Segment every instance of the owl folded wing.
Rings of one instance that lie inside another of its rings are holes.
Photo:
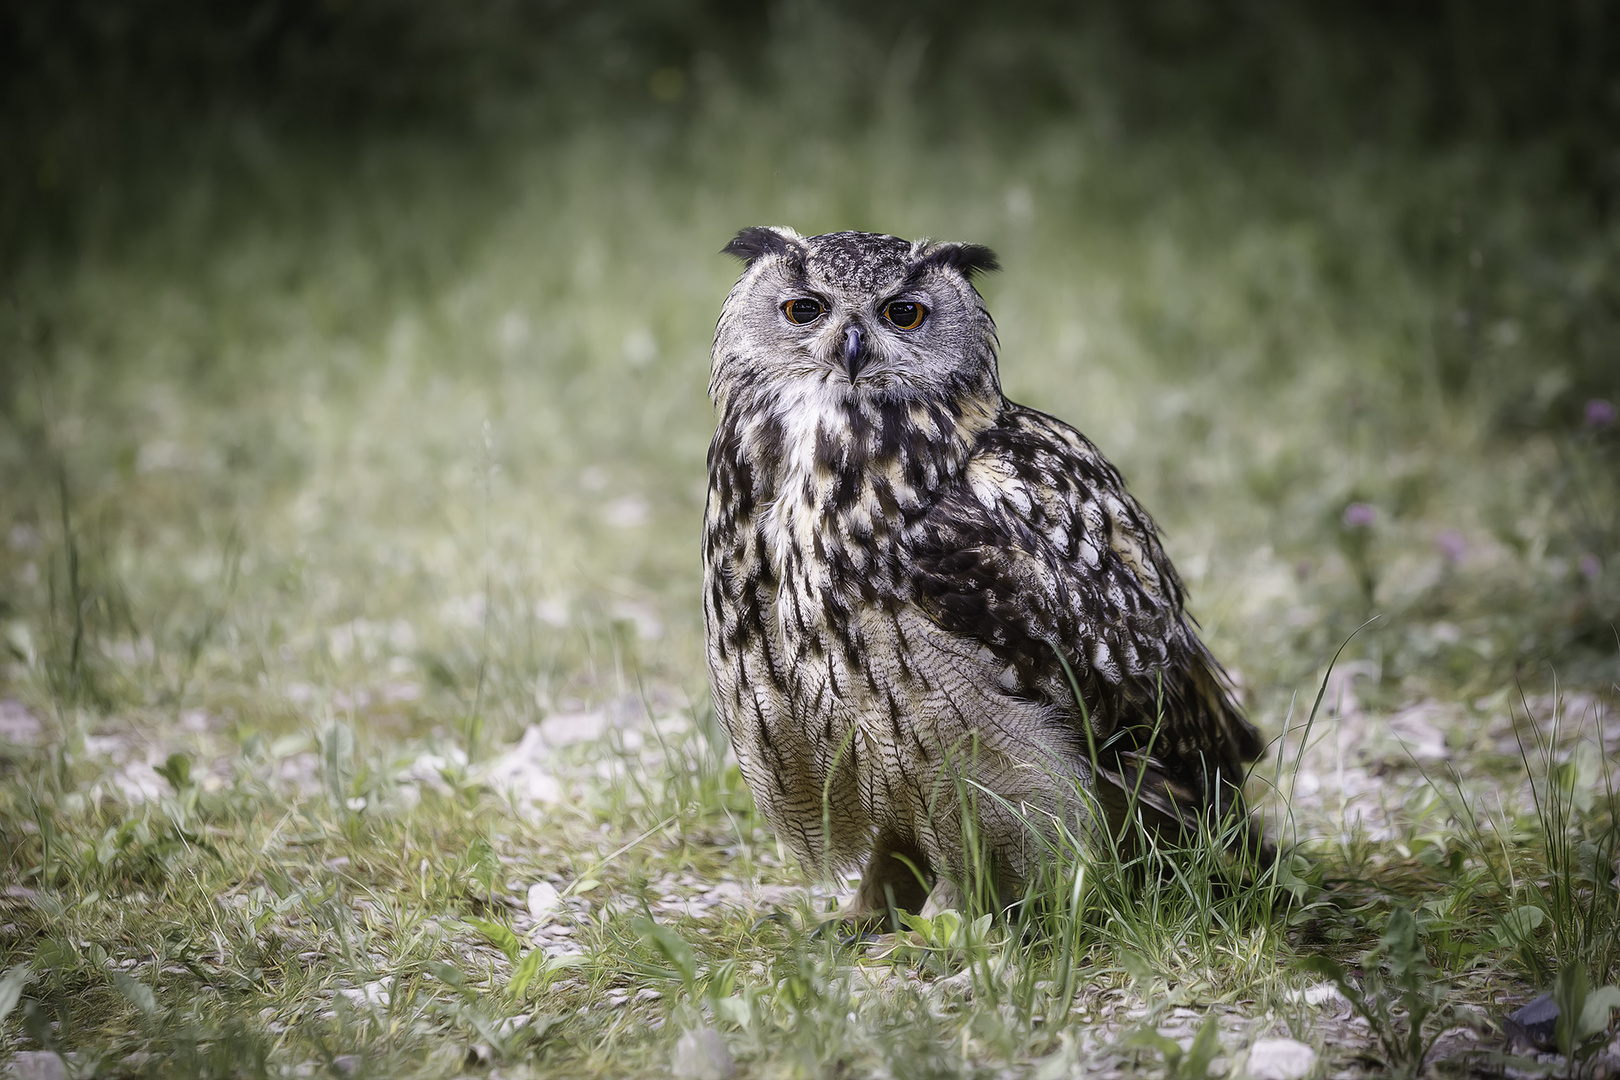
[[[1197,638],[1184,611],[1182,586],[1158,541],[1152,522],[1128,494],[1119,475],[1089,442],[1060,421],[1013,405],[1001,425],[983,440],[963,479],[942,495],[925,518],[914,558],[915,601],[934,622],[987,648],[1005,668],[1000,682],[1011,693],[1073,709],[1077,735],[1094,756],[1101,783],[1097,793],[1105,802],[1124,793],[1147,810],[1183,821],[1211,810],[1223,812],[1235,799],[1245,763],[1260,756],[1260,738],[1235,703],[1225,674]]]

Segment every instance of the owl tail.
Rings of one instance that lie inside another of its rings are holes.
[[[1223,750],[1219,760],[1230,764],[1233,774],[1229,779],[1234,784],[1240,783],[1239,765],[1259,759],[1265,751],[1259,730],[1246,718],[1237,702],[1237,693],[1227,672],[1200,643],[1197,654],[1188,666],[1186,691],[1191,721],[1203,729],[1202,745]]]
[[[1106,754],[1096,765],[1094,794],[1105,819],[1114,848],[1124,857],[1140,855],[1145,833],[1157,842],[1177,847],[1195,842],[1200,835],[1214,838],[1242,861],[1253,859],[1258,870],[1268,869],[1276,858],[1276,849],[1266,840],[1257,820],[1248,812],[1237,779],[1217,775],[1191,782],[1171,774],[1162,761],[1139,750],[1124,750]]]

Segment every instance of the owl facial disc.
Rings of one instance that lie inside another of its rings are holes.
[[[987,248],[950,242],[910,241],[883,234],[842,232],[806,237],[783,226],[744,229],[724,250],[746,261],[744,271],[728,297],[716,329],[709,388],[716,402],[753,399],[753,408],[775,412],[788,399],[814,395],[828,402],[861,401],[873,407],[886,403],[944,405],[970,398],[993,404],[1000,397],[994,324],[972,280],[997,264]]]

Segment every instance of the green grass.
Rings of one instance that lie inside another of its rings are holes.
[[[1328,1070],[1417,1066],[1313,991],[1301,959],[1320,954],[1378,971],[1405,910],[1439,1004],[1492,1018],[1583,964],[1593,987],[1620,980],[1613,773],[1620,544],[1614,430],[1581,427],[1580,370],[1562,362],[1613,239],[1562,234],[1533,209],[1534,174],[1468,151],[1323,161],[1187,136],[1129,140],[1083,124],[1045,126],[1010,146],[974,135],[930,144],[894,115],[842,137],[790,138],[764,105],[717,91],[683,120],[660,114],[574,135],[446,144],[382,140],[345,152],[258,145],[252,165],[180,175],[160,215],[105,228],[77,255],[28,261],[1,320],[13,394],[0,434],[0,611],[6,648],[0,752],[0,963],[5,1049],[61,1049],[82,1075],[657,1075],[704,1058],[693,1030],[712,1027],[742,1076],[1043,1076],[1144,1067],[1179,1076],[1241,1069],[1255,1037],[1287,1033],[1321,1050]],[[1000,329],[1008,394],[1074,421],[1105,448],[1161,523],[1213,649],[1237,672],[1273,751],[1250,782],[1286,854],[1246,883],[1212,844],[1134,857],[1067,842],[1026,904],[1006,919],[971,910],[863,944],[811,932],[845,883],[808,882],[757,816],[707,705],[697,598],[709,335],[735,267],[714,253],[738,227],[765,221],[989,242],[1008,268],[983,286]],[[525,899],[537,883],[558,893],[537,921]],[[1389,999],[1398,1046],[1415,999]],[[1370,526],[1344,523],[1355,502],[1376,508]]]

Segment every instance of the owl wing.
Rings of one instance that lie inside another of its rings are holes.
[[[1125,490],[1121,476],[1091,443],[1063,422],[1021,406],[1009,405],[997,426],[983,436],[963,477],[923,518],[913,569],[917,604],[943,629],[975,639],[1006,666],[1001,682],[1017,695],[1063,705],[1075,712],[1077,734],[1088,752],[1095,746],[1099,796],[1107,803],[1129,792],[1144,808],[1178,821],[1233,805],[1246,763],[1261,755],[1260,737],[1235,703],[1226,675],[1201,642],[1184,610],[1183,588],[1147,514]],[[1075,686],[1084,708],[1075,708]]]

